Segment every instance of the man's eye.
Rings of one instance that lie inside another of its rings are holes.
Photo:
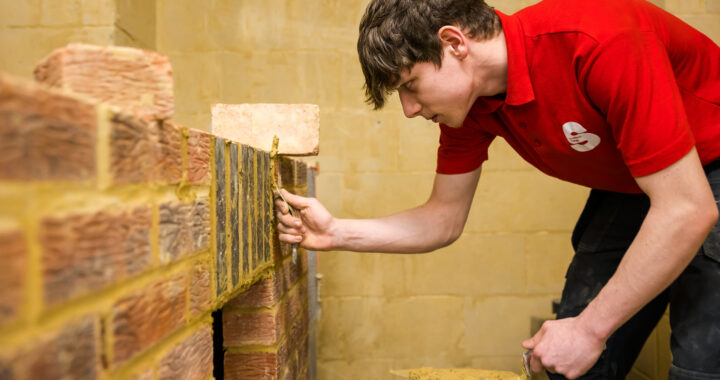
[[[403,83],[403,87],[407,90],[410,90],[411,92],[412,88],[413,83],[414,85],[413,81],[409,81],[404,84]]]

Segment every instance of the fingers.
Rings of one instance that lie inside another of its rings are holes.
[[[284,189],[280,189],[282,194],[290,205],[294,208],[300,210],[307,208],[310,204],[310,198],[299,196],[291,193]]]
[[[276,216],[280,224],[284,225],[287,228],[293,228],[298,229],[302,227],[302,220],[297,217],[292,216],[289,214],[283,214],[277,211]]]
[[[304,236],[300,235],[296,235],[280,233],[278,236],[280,241],[286,243],[292,243],[290,244],[298,243],[302,242]]]
[[[289,210],[287,205],[278,195],[275,199],[275,206],[278,211],[283,214],[288,214]]]

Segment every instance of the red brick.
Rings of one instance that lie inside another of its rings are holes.
[[[118,185],[144,183],[152,182],[155,177],[156,170],[156,144],[158,140],[158,128],[153,123],[129,114],[116,113],[111,117],[110,146],[110,176],[113,183]]]
[[[192,252],[193,248],[192,223],[191,219],[192,205],[188,203],[172,202],[159,205],[159,229],[160,259],[162,263],[167,263]]]
[[[159,380],[174,380],[178,379],[191,380],[203,380],[212,374],[213,370],[213,343],[210,327],[204,327],[171,349],[169,353],[161,359],[158,370],[158,376]]]
[[[179,126],[169,123],[161,122],[156,124],[158,131],[158,140],[155,151],[156,173],[155,181],[166,184],[179,184],[182,180],[182,151],[181,147],[182,141],[182,130]]]
[[[188,163],[187,172],[187,180],[189,184],[209,184],[211,177],[210,169],[211,135],[202,131],[194,129],[188,129],[187,152]]]
[[[159,206],[159,228],[160,258],[162,263],[167,263],[187,255],[209,247],[210,239],[210,226],[209,203],[207,198],[200,198],[191,203],[179,202],[172,202],[164,203]]]
[[[139,207],[131,211],[116,213],[101,211],[97,213],[45,218],[41,223],[40,240],[42,247],[42,259],[44,298],[46,304],[53,305],[80,295],[89,293],[124,278],[140,273],[150,266],[151,260],[151,251],[149,237],[152,216],[149,207]]]
[[[282,156],[279,161],[279,178],[280,176],[279,186],[291,192],[293,191],[295,184],[295,172],[296,166],[293,159]]]
[[[60,331],[42,336],[16,352],[15,356],[6,360],[6,364],[0,364],[0,378],[16,380],[45,379],[65,379],[92,380],[100,378],[100,347],[99,328],[96,318],[92,316],[85,316],[69,323],[62,327]]]
[[[281,357],[276,353],[255,352],[257,353],[226,353],[224,361],[224,378],[227,380],[243,380],[254,379],[273,380],[278,379],[278,371],[281,367]]]
[[[0,157],[0,179],[13,180],[84,180],[94,179],[96,173],[95,144],[96,140],[97,118],[95,105],[79,98],[58,93],[26,81],[0,74],[0,149],[3,153]]]
[[[172,115],[174,107],[172,69],[168,58],[155,52],[126,47],[108,46],[104,47],[81,44],[70,44],[62,48],[57,49],[39,63],[34,72],[36,80],[53,86],[72,91],[144,116],[151,119],[169,119]]]
[[[307,194],[307,172],[308,168],[306,163],[300,160],[294,160],[295,167],[294,174],[295,172],[294,184],[296,191],[299,191],[299,194],[306,196]]]
[[[226,346],[263,345],[271,345],[277,343],[281,337],[284,331],[286,313],[284,304],[281,304],[276,310],[232,311],[224,311],[222,320],[223,322],[223,341]]]
[[[248,289],[229,301],[226,305],[230,307],[247,308],[257,308],[262,307],[269,308],[273,306],[279,301],[283,294],[281,286],[280,277],[278,277],[277,273],[273,273],[269,278],[257,282]]]
[[[209,198],[198,198],[193,202],[191,214],[191,221],[192,237],[193,243],[192,245],[193,253],[210,247],[210,235],[211,229]]]
[[[0,260],[3,264],[3,273],[0,277],[0,307],[0,325],[16,318],[19,313],[25,289],[25,275],[27,271],[27,247],[24,235],[21,231],[14,230],[0,232]]]
[[[111,326],[109,330],[113,335],[113,346],[114,352],[113,363],[119,364],[129,359],[138,353],[150,347],[171,333],[184,325],[187,287],[185,275],[181,274],[157,282],[141,290],[128,295],[117,301],[112,310]]]
[[[190,290],[190,316],[196,316],[208,310],[211,304],[212,298],[212,294],[210,286],[210,272],[206,264],[199,264],[190,269]]]
[[[305,104],[212,104],[212,131],[215,135],[267,151],[271,150],[274,136],[279,136],[279,153],[283,154],[306,155],[317,155],[319,147],[319,109],[317,105]]]

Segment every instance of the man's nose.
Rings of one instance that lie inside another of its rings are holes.
[[[409,94],[405,91],[399,88],[398,92],[404,113],[407,118],[412,118],[418,115],[422,109],[422,107],[412,94]]]

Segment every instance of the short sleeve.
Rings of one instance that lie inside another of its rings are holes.
[[[469,172],[478,168],[488,157],[488,148],[494,138],[494,135],[478,129],[469,118],[461,128],[453,128],[440,123],[440,144],[438,150],[437,169],[437,173],[442,174],[459,174]]]
[[[694,145],[694,138],[687,119],[682,99],[665,46],[653,32],[627,32],[599,45],[590,56],[584,69],[579,72],[580,80],[593,104],[604,114],[612,129],[613,136],[625,162],[634,178],[654,173],[674,163],[690,151]]]

